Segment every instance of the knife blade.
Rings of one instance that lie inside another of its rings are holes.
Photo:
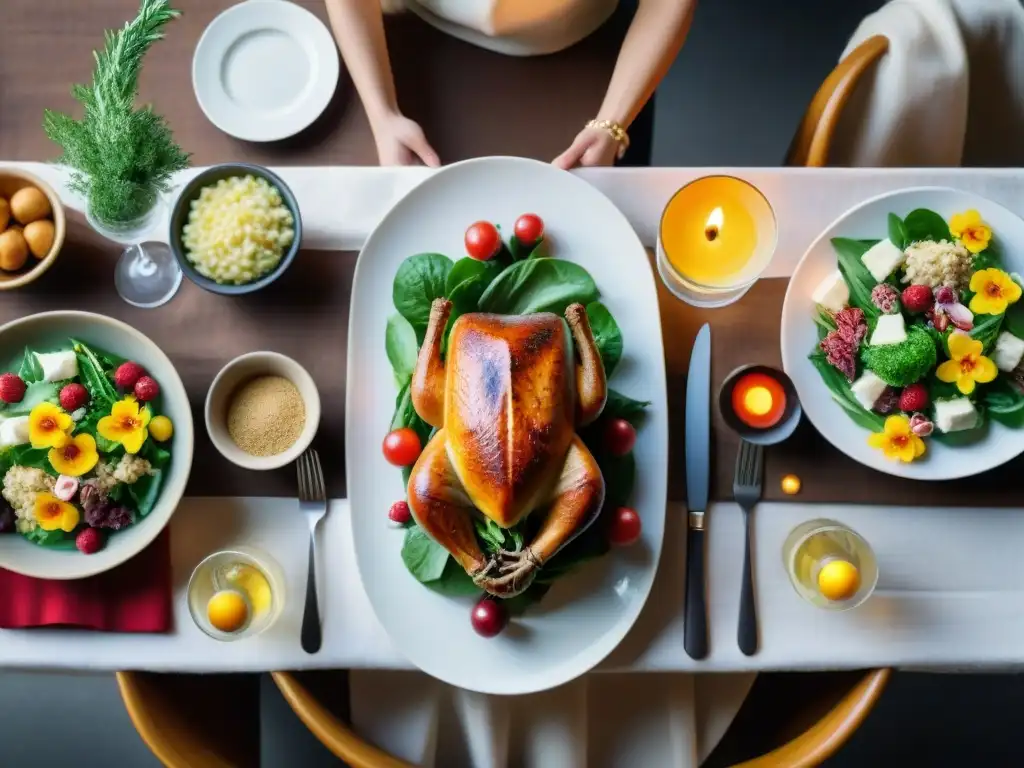
[[[711,328],[706,323],[698,332],[691,355],[687,377],[685,411],[685,463],[688,515],[684,640],[685,650],[691,658],[702,659],[708,654],[708,643],[704,557],[705,553],[704,531],[705,513],[708,502],[710,477],[711,359]]]

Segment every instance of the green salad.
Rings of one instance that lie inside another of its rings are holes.
[[[869,431],[868,443],[893,461],[910,462],[925,458],[930,438],[961,446],[976,438],[991,420],[1015,429],[1024,426],[1024,311],[1020,276],[1005,271],[997,237],[976,209],[957,214],[948,221],[932,210],[916,209],[903,218],[889,213],[887,239],[832,239],[839,267],[822,280],[813,293],[819,341],[809,356],[835,400],[855,423]]]
[[[102,549],[109,534],[130,527],[147,516],[155,506],[171,456],[169,448],[174,426],[162,413],[160,385],[141,365],[73,338],[61,347],[46,351],[26,348],[16,369],[0,375],[0,472],[3,504],[0,508],[0,533],[16,533],[41,546],[73,548],[89,555]]]

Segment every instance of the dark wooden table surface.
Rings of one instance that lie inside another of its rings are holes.
[[[330,402],[344,403],[347,310],[355,254],[304,252],[286,281],[249,299],[230,301],[205,294],[188,284],[165,310],[137,311],[115,298],[112,272],[116,249],[92,236],[80,220],[72,220],[66,247],[54,269],[33,287],[5,296],[0,305],[0,321],[42,309],[73,308],[106,312],[136,325],[163,345],[183,373],[199,426],[206,385],[220,366],[234,354],[269,345],[294,356],[313,372],[325,402],[323,428],[318,440],[330,443],[332,494],[344,494],[343,409],[329,407]],[[601,102],[625,24],[621,17],[569,51],[539,58],[505,58],[442,35],[412,16],[388,19],[388,38],[401,105],[406,114],[420,122],[444,162],[491,154],[519,155],[546,160],[561,152]],[[0,159],[48,161],[58,154],[41,129],[44,107],[80,113],[70,96],[71,83],[89,81],[92,65],[91,51],[101,44],[103,29],[122,25],[137,10],[137,0],[4,0],[0,9]],[[140,96],[167,117],[179,141],[198,165],[234,160],[273,165],[373,165],[377,159],[367,120],[345,72],[330,107],[312,127],[290,140],[269,144],[242,143],[218,131],[202,114],[191,87],[191,57],[202,30],[232,0],[175,0],[185,15],[169,27],[167,37],[155,46],[143,70]],[[778,324],[784,281],[762,281],[741,304],[712,314],[693,311],[663,293],[661,300],[673,436],[681,437],[685,377],[692,341],[701,323],[712,319],[717,339],[745,339],[744,345],[715,344],[713,375],[717,381],[740,362],[778,363]],[[772,675],[761,677],[741,716],[711,762],[720,766],[767,749],[793,729],[796,720],[781,718],[780,698],[795,703],[802,686]],[[776,495],[778,476],[791,471],[803,475],[806,499],[861,498],[863,483],[844,484],[849,465],[832,455],[812,430],[802,430],[800,438],[769,456],[767,495]],[[283,473],[244,473],[216,460],[200,426],[190,494],[291,494],[291,476]],[[735,441],[717,422],[714,492],[718,498],[729,496]],[[673,499],[684,497],[682,440],[673,439],[670,455]],[[848,676],[818,677],[829,701],[847,685]],[[332,354],[322,355],[309,343],[310,331],[331,342]],[[322,0],[297,1],[326,21]],[[898,498],[910,502],[913,488],[906,486]],[[798,718],[808,719],[810,710],[798,705]]]

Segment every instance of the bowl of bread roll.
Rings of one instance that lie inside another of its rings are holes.
[[[0,290],[14,289],[32,282],[50,267],[57,257],[65,238],[65,215],[60,199],[52,187],[35,175],[19,169],[0,167]]]

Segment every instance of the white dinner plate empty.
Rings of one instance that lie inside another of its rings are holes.
[[[199,104],[210,121],[223,131],[237,138],[250,141],[277,141],[296,134],[306,128],[324,111],[334,94],[339,76],[339,60],[333,38],[323,23],[309,11],[287,0],[246,0],[218,15],[204,32],[197,46],[193,60],[193,85]]]

